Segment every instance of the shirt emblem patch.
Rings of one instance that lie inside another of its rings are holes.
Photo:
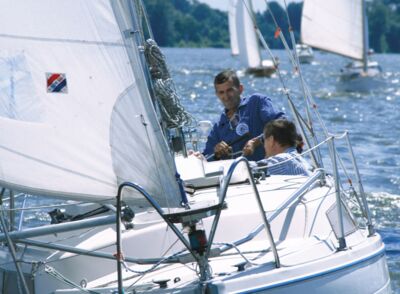
[[[242,136],[249,132],[249,126],[247,124],[242,122],[237,125],[236,130],[237,135]]]
[[[50,93],[68,93],[67,81],[66,74],[62,73],[46,73],[47,88],[47,92]]]

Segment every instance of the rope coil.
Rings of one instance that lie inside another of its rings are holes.
[[[162,118],[166,123],[168,128],[179,128],[179,127],[191,125],[194,120],[192,116],[185,110],[180,101],[180,98],[176,91],[175,85],[171,77],[166,64],[166,60],[164,55],[154,40],[148,39],[145,43],[145,56],[150,68],[150,73],[152,77],[154,86],[155,95],[159,103]]]

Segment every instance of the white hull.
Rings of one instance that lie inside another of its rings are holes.
[[[335,194],[328,178],[328,185],[320,187],[314,185],[308,193],[280,213],[271,222],[271,228],[280,258],[281,267],[276,268],[274,256],[264,230],[252,240],[237,247],[239,251],[232,249],[209,259],[212,275],[207,287],[214,293],[390,293],[389,277],[384,252],[384,246],[379,236],[366,237],[367,231],[356,228],[349,216],[345,214],[347,249],[337,252],[338,243],[327,216],[335,204]],[[47,261],[49,266],[62,274],[65,279],[79,285],[83,285],[99,293],[109,293],[110,289],[116,289],[116,261],[41,249],[19,247],[18,255],[24,262],[22,267],[30,282],[32,293],[80,293],[80,291],[56,279],[45,270],[44,264],[36,264],[37,259]],[[183,246],[176,242],[176,237],[155,212],[138,213],[134,220],[135,229],[124,231],[122,246],[125,258],[148,258],[177,253]],[[202,284],[198,282],[199,276],[192,270],[196,267],[189,255],[178,264],[163,265],[139,279],[136,274],[124,271],[124,287],[129,288],[133,283],[136,293],[201,293]],[[229,187],[227,201],[228,208],[223,210],[214,243],[222,242],[227,244],[245,237],[260,224],[260,215],[252,194],[252,187],[246,183]],[[46,242],[54,242],[92,251],[98,250],[102,252],[115,253],[115,227],[95,227],[94,229],[72,233],[61,233],[56,236],[46,236],[34,239]],[[272,216],[281,206],[305,181],[306,177],[284,176],[271,176],[257,185],[264,206],[267,210],[268,217]],[[197,191],[193,199],[199,202],[208,202],[216,201],[216,188],[208,188]],[[14,266],[8,253],[8,247],[3,247],[0,262],[3,270],[14,271]],[[242,271],[238,271],[236,265],[244,262],[243,255],[252,262]],[[140,271],[149,270],[149,265],[130,264],[130,268]],[[154,281],[163,279],[170,280],[162,290]],[[15,272],[13,280],[9,280],[8,289],[16,289]],[[212,216],[203,220],[206,229],[210,229]],[[31,276],[33,270],[35,275]]]
[[[314,56],[312,55],[299,55],[298,58],[299,58],[299,62],[302,64],[308,64],[312,63],[313,59],[314,61]]]
[[[349,65],[342,69],[337,87],[339,91],[356,92],[368,92],[373,91],[381,87],[384,83],[381,77],[381,69],[377,62],[368,62],[367,72],[363,71],[362,63],[356,61],[349,64]]]
[[[276,68],[273,66],[270,67],[266,66],[259,66],[261,67],[247,68],[246,73],[258,77],[269,77],[273,75],[276,71]]]
[[[311,47],[303,44],[297,44],[296,47],[296,51],[299,61],[299,63],[306,64],[307,64],[311,63],[314,59],[314,55],[313,51]]]

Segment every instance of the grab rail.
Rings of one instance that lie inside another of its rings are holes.
[[[117,199],[119,204],[122,196],[122,191],[124,187],[128,186],[140,192],[160,215],[184,245],[200,266],[200,277],[203,282],[209,279],[208,264],[208,258],[216,252],[220,253],[242,244],[251,240],[265,228],[267,236],[275,261],[276,268],[280,268],[280,261],[275,242],[271,231],[270,222],[278,216],[283,210],[291,205],[294,201],[298,199],[318,180],[324,179],[325,173],[325,169],[316,169],[312,175],[286,200],[279,206],[268,219],[248,161],[245,157],[240,157],[233,162],[227,173],[222,179],[218,205],[209,235],[208,245],[203,255],[199,256],[192,250],[191,246],[183,235],[166,215],[163,210],[142,187],[136,184],[126,182],[120,185],[118,192]],[[238,165],[243,162],[246,166],[246,169],[249,175],[249,180],[254,192],[263,223],[251,232],[245,237],[230,244],[226,244],[218,248],[211,249],[216,232],[223,207],[229,186],[234,172]],[[329,147],[329,154],[332,161],[332,165],[338,218],[339,224],[339,231],[338,235],[339,245],[338,250],[346,250],[346,243],[344,229],[342,205],[340,185],[340,177],[337,162],[338,152],[335,146],[335,139],[341,139],[346,138],[349,146],[350,155],[358,182],[362,200],[361,211],[368,221],[368,228],[371,236],[373,233],[373,228],[365,196],[360,179],[358,170],[347,132],[340,136],[331,136],[326,139],[315,147],[319,148],[321,144],[327,143]],[[117,205],[117,257],[119,272],[121,271],[121,265],[122,253],[120,247],[120,229],[119,225],[120,205]],[[174,259],[179,261],[179,255],[174,255]],[[169,262],[175,262],[170,259]]]
[[[270,225],[266,216],[255,182],[247,159],[243,157],[240,157],[234,161],[228,170],[227,175],[223,178],[221,194],[220,198],[220,202],[223,203],[226,197],[228,187],[232,177],[234,171],[240,162],[245,162],[247,169],[252,187],[253,187],[258,206],[260,210],[264,225],[272,250],[275,259],[276,267],[279,268],[280,266],[279,256],[278,255],[275,242],[274,242],[271,230]],[[221,212],[220,209],[215,216],[209,236],[209,241],[211,245],[215,235],[215,234]],[[210,252],[211,246],[209,246],[206,252],[206,256],[208,257]]]
[[[271,216],[267,218],[270,223],[285,209],[291,205],[295,201],[301,197],[313,183],[325,176],[324,169],[317,169],[311,177],[301,185],[293,194],[289,196],[287,200],[279,206]],[[264,226],[264,224],[257,226],[257,227],[245,237],[232,243],[232,245],[228,244],[220,248],[220,251],[223,252],[229,249],[233,246],[238,246],[247,242],[251,240],[259,234]]]

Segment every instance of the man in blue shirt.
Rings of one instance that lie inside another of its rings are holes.
[[[215,91],[217,96],[225,108],[218,121],[214,126],[208,137],[206,146],[202,154],[209,160],[217,160],[240,156],[241,151],[250,160],[260,160],[265,156],[262,144],[262,137],[264,125],[270,121],[284,116],[284,112],[278,111],[274,108],[270,99],[264,95],[256,93],[246,97],[241,98],[243,87],[234,71],[226,70],[218,74],[214,80]]]

